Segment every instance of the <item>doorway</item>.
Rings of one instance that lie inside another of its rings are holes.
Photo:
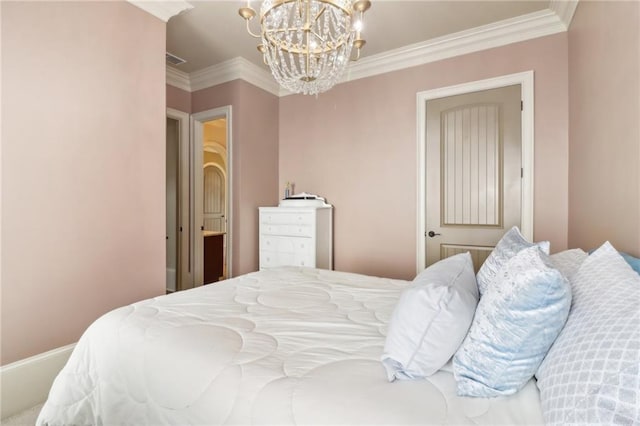
[[[193,278],[195,287],[232,276],[231,258],[232,238],[232,148],[231,121],[231,105],[198,113],[191,116],[192,134],[192,179],[193,221],[194,261]]]
[[[189,178],[189,114],[168,108],[166,120],[166,273],[166,292],[173,292],[192,287],[190,253],[189,193],[190,189]]]
[[[476,270],[507,227],[518,223],[524,236],[532,240],[533,234],[533,72],[526,72],[418,93],[418,198],[417,272],[441,258],[463,251],[471,251]],[[504,115],[512,122],[520,121],[506,131],[512,134],[507,139],[518,139],[512,135],[519,132],[519,147],[512,144],[502,145]],[[502,208],[505,203],[518,206],[504,216]],[[509,98],[508,105],[494,99],[498,93]],[[502,168],[503,160],[507,162],[509,167]],[[482,213],[477,213],[482,203]],[[474,145],[474,136],[478,143]]]
[[[520,84],[505,87],[435,99],[427,101],[426,186],[426,267],[446,257],[467,251],[471,254],[476,272],[495,246],[506,230],[514,226],[520,227],[521,173]]]

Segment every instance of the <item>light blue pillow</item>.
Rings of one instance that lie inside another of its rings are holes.
[[[539,247],[533,246],[520,251],[504,264],[480,300],[469,332],[453,359],[453,368],[457,386],[457,392],[459,396],[490,397],[513,394],[523,387],[532,377],[567,320],[571,302],[571,286],[559,271],[553,267],[549,258]]]
[[[390,320],[382,360],[390,382],[399,379],[418,379],[432,375],[447,363],[465,338],[473,319],[479,296],[471,256],[468,252],[443,259],[423,271],[414,279],[413,284],[402,292]]]
[[[534,243],[527,241],[521,233],[518,227],[515,226],[505,233],[494,249],[478,271],[477,276],[477,283],[481,297],[497,273],[506,262],[520,251],[526,248],[538,245],[544,253],[549,254],[549,242],[545,241]]]

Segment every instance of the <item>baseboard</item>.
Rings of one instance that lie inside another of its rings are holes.
[[[171,292],[176,291],[176,286],[177,280],[176,269],[174,268],[166,268],[166,280],[167,286],[166,288],[167,292]]]
[[[72,344],[49,351],[0,367],[0,420],[9,417],[45,401],[47,397],[53,381],[67,361],[76,344]]]

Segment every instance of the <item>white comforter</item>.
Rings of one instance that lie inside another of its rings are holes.
[[[38,420],[37,425],[108,425],[264,424],[407,424],[495,424],[542,423],[538,392],[532,381],[520,392],[508,398],[480,399],[456,397],[454,376],[445,368],[426,380],[388,382],[380,360],[388,321],[400,292],[410,282],[313,269],[284,268],[258,272],[192,290],[147,300],[112,311],[92,324],[79,341],[68,363],[56,379]]]

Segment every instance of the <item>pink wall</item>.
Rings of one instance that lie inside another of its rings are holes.
[[[278,205],[278,122],[279,110],[277,97],[242,80],[235,80],[220,85],[193,92],[191,105],[193,113],[228,105],[232,105],[233,197],[233,276],[258,270],[258,207]]]
[[[116,307],[163,293],[165,284],[164,164],[165,82],[165,24],[126,2],[2,2],[2,226],[2,365],[76,341],[88,325],[102,314]]]
[[[569,31],[569,67],[570,153],[569,244],[573,247],[593,248],[608,240],[618,249],[640,256],[640,2],[580,2]]]
[[[166,87],[166,103],[168,108],[172,108],[187,113],[191,113],[191,93],[187,91],[183,90],[167,84]]]
[[[334,205],[334,239],[335,269],[398,278],[414,278],[416,265],[416,92],[530,70],[535,71],[535,194],[534,231],[536,240],[549,239],[555,252],[567,248],[568,182],[568,121],[567,34],[555,35],[484,51],[342,84],[318,97],[296,95],[280,98],[280,135],[279,190],[288,180],[296,183],[296,190],[320,194]]]

